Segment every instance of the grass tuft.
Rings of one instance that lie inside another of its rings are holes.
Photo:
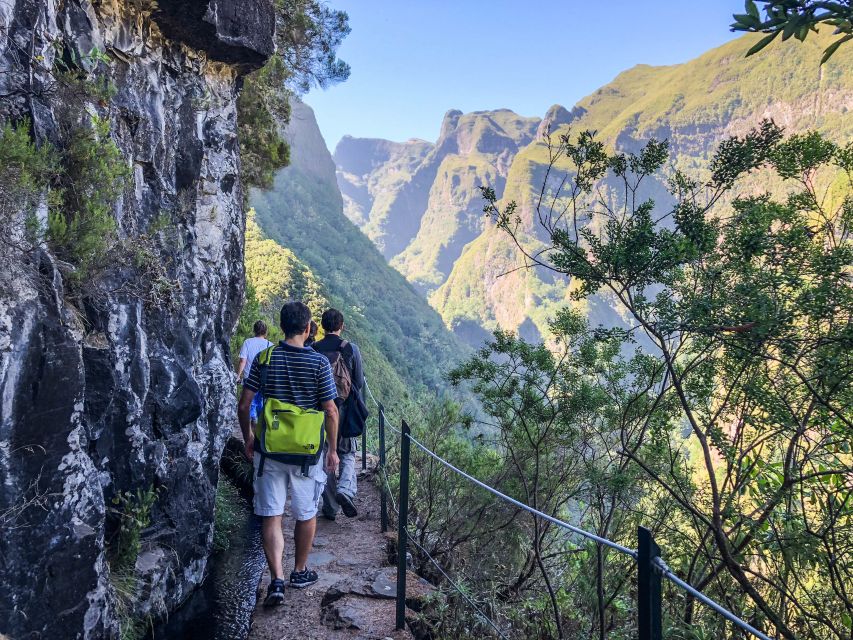
[[[224,475],[220,475],[215,498],[214,536],[213,545],[214,553],[224,552],[229,549],[231,536],[238,530],[241,525],[245,515],[241,497],[237,488],[233,482]]]

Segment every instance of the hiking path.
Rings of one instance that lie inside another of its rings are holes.
[[[357,517],[349,518],[340,513],[334,522],[319,516],[313,550],[309,558],[309,567],[319,572],[319,583],[305,589],[286,588],[284,605],[267,609],[261,605],[271,578],[266,568],[258,586],[258,601],[253,616],[249,640],[319,640],[352,638],[362,640],[400,640],[414,638],[408,630],[395,631],[396,567],[390,565],[389,550],[394,547],[393,537],[380,532],[380,499],[376,481],[376,460],[368,454],[368,469],[363,471],[359,460],[359,487],[355,502],[358,512]],[[293,520],[288,507],[283,524],[285,539],[285,576],[293,569]],[[407,602],[415,602],[432,589],[424,581],[409,571],[407,582]],[[414,617],[415,613],[407,609],[407,619]]]

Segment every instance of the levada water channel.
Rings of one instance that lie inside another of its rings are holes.
[[[260,522],[252,513],[250,500],[243,494],[241,502],[245,512],[241,527],[236,528],[230,537],[230,546],[226,551],[213,555],[208,562],[208,574],[204,582],[178,610],[174,612],[165,620],[155,623],[146,640],[246,640],[250,629],[251,616],[256,603],[256,588],[265,564],[260,535]]]

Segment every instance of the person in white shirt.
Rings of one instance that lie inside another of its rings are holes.
[[[273,346],[273,343],[266,338],[268,330],[267,326],[261,319],[254,323],[253,327],[254,337],[246,339],[241,347],[239,355],[239,362],[237,376],[238,383],[242,384],[243,380],[249,376],[252,364],[259,353],[269,347]],[[250,415],[252,423],[256,422],[259,413],[263,404],[263,399],[260,393],[256,393],[251,408]]]

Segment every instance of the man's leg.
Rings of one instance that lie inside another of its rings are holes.
[[[335,497],[337,482],[336,474],[334,472],[328,474],[324,490],[322,496],[322,512],[325,517],[333,521],[341,509]]]
[[[355,438],[342,438],[338,449],[340,464],[340,476],[336,489],[336,499],[344,514],[350,518],[358,515],[354,500],[356,493],[356,451]]]
[[[300,521],[296,521],[294,529],[295,551],[295,570],[298,572],[304,571],[307,567],[308,556],[312,548],[316,527],[316,516],[308,520]]]
[[[272,460],[266,460],[263,474],[259,475],[260,456],[256,451],[254,463],[254,509],[256,514],[262,517],[262,542],[271,575],[271,580],[264,603],[265,606],[273,606],[281,604],[284,599],[284,584],[282,564],[284,545],[284,539],[282,531],[282,517],[287,496],[287,474],[283,466]]]
[[[290,577],[290,585],[294,588],[304,588],[315,584],[318,580],[318,574],[307,566],[308,557],[313,545],[316,526],[316,519],[318,504],[327,478],[322,463],[312,466],[308,476],[301,475],[301,470],[294,469],[290,475],[290,485],[292,492],[291,508],[296,523],[294,531],[295,545],[295,568]]]
[[[283,579],[284,575],[282,567],[283,554],[284,550],[284,539],[282,529],[282,515],[270,516],[263,517],[262,524],[262,540],[264,552],[268,563],[272,579]]]
[[[351,447],[351,450],[346,453],[339,454],[340,466],[340,477],[337,483],[336,491],[350,498],[354,498],[357,492],[357,483],[356,456],[355,447]]]

